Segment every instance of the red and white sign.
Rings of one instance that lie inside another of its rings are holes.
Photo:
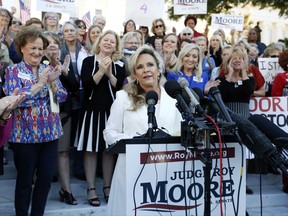
[[[190,215],[204,215],[204,185],[204,177],[203,164],[195,152],[187,151],[179,144],[153,144],[149,145],[145,144],[128,144],[126,148],[126,215],[131,216],[135,215],[140,216],[181,216],[185,215],[185,210]],[[238,143],[227,143],[222,152],[223,161],[222,172],[220,172],[219,152],[218,148],[212,149],[211,154],[212,161],[211,180],[210,186],[211,192],[211,215],[221,215],[220,210],[220,199],[223,205],[224,215],[245,215],[246,203],[246,173],[242,171],[246,169],[245,158],[245,147],[242,148]],[[220,197],[220,173],[222,173],[222,200]],[[237,209],[238,213],[234,213],[234,207]],[[201,149],[196,151],[201,154]]]
[[[271,121],[286,132],[288,133],[288,97],[254,97],[250,99],[250,105],[249,103],[250,108],[250,112],[253,114],[260,114],[265,117]]]

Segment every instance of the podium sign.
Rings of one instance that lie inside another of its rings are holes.
[[[132,144],[126,145],[126,206],[127,216],[135,215],[135,211],[137,211],[137,216],[172,216],[181,216],[185,215],[185,211],[190,215],[204,215],[204,175],[203,164],[195,152],[186,152],[183,146],[177,143],[170,144],[151,144],[148,149],[148,144]],[[222,175],[222,199],[220,199],[220,169],[219,148],[211,149],[212,166],[210,187],[211,189],[211,215],[221,215],[220,210],[220,201],[222,201],[223,214],[245,215],[246,203],[246,195],[245,191],[246,185],[246,179],[245,146],[243,153],[240,145],[237,143],[228,143],[222,151],[223,158]],[[202,153],[198,149],[197,153]]]

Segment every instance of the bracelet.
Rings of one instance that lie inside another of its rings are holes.
[[[12,115],[10,112],[9,115],[7,117],[3,117],[3,115],[0,116],[0,119],[6,121],[10,119]]]

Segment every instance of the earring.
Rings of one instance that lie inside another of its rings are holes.
[[[139,80],[137,78],[136,80],[136,84],[138,85],[139,84]]]
[[[195,66],[196,69],[199,69],[199,65],[198,62]]]

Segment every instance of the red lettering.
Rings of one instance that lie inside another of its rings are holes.
[[[265,112],[269,111],[269,110],[271,106],[271,100],[270,102],[269,98],[264,97],[260,99],[259,102],[259,108],[261,112]],[[267,102],[267,103],[264,102],[268,101]],[[266,105],[265,107],[263,106]]]
[[[249,106],[250,112],[255,112],[256,111],[258,107],[257,104],[258,104],[256,99],[252,97],[252,99],[251,97],[249,104],[250,102]]]
[[[277,97],[272,97],[272,100],[273,108],[272,108],[274,112],[277,110],[277,107],[280,109],[278,110],[283,112],[285,110],[280,106],[281,98]]]

